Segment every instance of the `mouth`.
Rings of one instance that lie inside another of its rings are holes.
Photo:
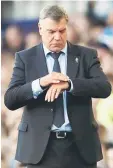
[[[53,44],[51,45],[55,47],[59,47],[63,44]]]

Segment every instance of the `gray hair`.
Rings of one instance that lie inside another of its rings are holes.
[[[58,6],[59,5],[51,5],[53,6],[48,5],[46,6],[42,9],[40,13],[39,20],[40,20],[44,19],[49,18],[58,22],[59,21],[63,18],[65,18],[65,19],[68,23],[68,16],[66,12],[63,8]]]

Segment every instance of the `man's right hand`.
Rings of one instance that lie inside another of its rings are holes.
[[[52,72],[52,73],[45,76],[41,78],[40,79],[40,86],[45,87],[46,87],[54,83],[58,83],[62,81],[66,81],[65,82],[69,80],[69,77],[61,73],[56,72]]]

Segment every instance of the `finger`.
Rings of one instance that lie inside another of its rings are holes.
[[[61,92],[61,89],[57,89],[55,96],[55,98],[56,100]]]
[[[49,89],[47,99],[48,102],[50,102],[51,90],[52,89]]]
[[[61,81],[59,80],[54,80],[53,78],[52,83],[59,83]]]
[[[69,79],[69,77],[61,73],[56,72],[52,72],[51,77],[53,80],[57,80],[58,82],[58,80],[63,81],[68,81]]]
[[[68,81],[69,79],[69,77],[64,75],[60,73],[57,75],[57,80],[64,81]]]
[[[47,96],[48,98],[47,94],[48,96],[48,92],[47,90],[45,97],[45,101],[47,101]]]
[[[56,88],[53,88],[51,92],[51,102],[53,102],[55,98],[56,90],[57,92]]]
[[[48,90],[46,96],[46,101],[50,102],[50,90]]]
[[[51,102],[50,101],[51,89],[51,87],[50,87],[47,92],[45,97],[45,101]]]

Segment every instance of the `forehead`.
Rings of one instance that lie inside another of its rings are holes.
[[[65,18],[60,19],[62,20],[56,21],[49,18],[45,18],[47,19],[44,19],[40,21],[40,25],[46,29],[57,30],[63,29],[66,28],[67,24],[67,20],[66,22]],[[46,26],[45,27],[45,25],[46,25]]]

